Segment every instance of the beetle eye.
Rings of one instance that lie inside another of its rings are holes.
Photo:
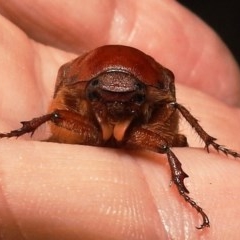
[[[90,101],[94,101],[99,100],[99,96],[100,97],[98,93],[96,92],[98,91],[91,91],[89,92],[88,93],[88,98]]]
[[[143,90],[144,88],[143,84],[141,83],[136,83],[135,85],[137,90]]]
[[[136,104],[141,105],[145,100],[145,95],[141,94],[136,94],[133,99],[133,100]]]
[[[132,100],[135,104],[140,105],[145,101],[145,87],[146,89],[145,85],[140,82],[136,82],[135,85],[136,93],[133,97]]]
[[[89,84],[87,88],[87,90],[86,94],[87,98],[91,101],[95,101],[99,100],[100,97],[98,91],[99,79],[95,78],[96,79],[92,79]]]
[[[94,87],[95,87],[99,84],[99,80],[97,79],[93,79],[95,80],[92,80],[90,84]]]
[[[161,81],[159,81],[157,85],[158,88],[162,90],[164,90],[166,86],[165,82]]]

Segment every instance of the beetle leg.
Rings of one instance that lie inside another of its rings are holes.
[[[51,113],[41,116],[42,117],[34,118],[29,121],[25,121],[21,122],[23,126],[20,129],[14,130],[8,133],[0,133],[0,138],[8,137],[6,138],[14,137],[18,137],[30,132],[32,136],[35,130],[40,126],[45,123],[49,121],[53,122],[53,124],[59,127],[72,131],[78,135],[76,139],[80,141],[80,138],[83,144],[97,145],[101,143],[102,138],[98,128],[92,124],[87,120],[86,120],[80,115],[76,113],[66,110],[56,110]],[[50,141],[54,141],[54,135],[47,140]],[[70,143],[74,143],[77,141],[75,140]],[[65,139],[65,136],[62,138]],[[70,139],[70,136],[67,137]],[[61,140],[63,139],[59,139],[59,141]],[[64,142],[66,141],[61,141]]]
[[[182,134],[176,134],[174,137],[172,146],[173,145],[175,147],[187,147],[189,146],[187,140],[186,136]]]
[[[1,138],[8,137],[6,138],[14,137],[18,137],[27,133],[31,133],[31,135],[33,135],[35,130],[40,126],[46,122],[52,120],[54,117],[54,113],[50,113],[52,114],[47,114],[37,118],[33,118],[32,120],[28,121],[23,121],[21,122],[22,126],[20,129],[14,130],[8,133],[0,133],[0,138]]]
[[[183,106],[177,103],[174,103],[175,107],[179,110],[182,115],[189,123],[192,127],[198,134],[201,137],[205,144],[205,147],[209,153],[209,145],[211,145],[218,151],[220,151],[227,155],[231,155],[234,157],[239,157],[240,159],[240,154],[234,151],[216,143],[216,138],[213,137],[206,133],[203,128],[199,124],[197,119],[193,117],[191,113]]]
[[[71,111],[67,110],[55,110],[54,113],[54,118],[50,119],[53,123],[53,127],[56,126],[60,128],[56,131],[54,131],[52,137],[51,136],[49,140],[54,142],[57,135],[57,141],[60,142],[74,144],[100,145],[103,143],[102,134],[100,127],[97,126],[87,118],[84,118],[83,116]],[[65,130],[69,131],[66,138],[66,134]]]
[[[185,200],[187,202],[201,214],[203,221],[200,227],[196,227],[199,229],[210,226],[209,220],[206,214],[201,207],[197,205],[197,203],[188,196],[189,192],[184,183],[184,179],[189,176],[183,171],[180,162],[173,152],[172,152],[167,143],[160,135],[147,129],[141,128],[140,129],[136,129],[131,132],[127,141],[126,144],[127,147],[136,148],[141,148],[149,150],[163,154],[167,154],[167,156],[170,167],[172,178],[172,180],[175,184],[180,194]]]
[[[210,227],[210,223],[208,218],[206,214],[201,207],[197,205],[198,204],[187,195],[189,192],[186,188],[184,184],[184,179],[189,176],[182,170],[182,169],[180,161],[178,159],[174,153],[168,148],[166,148],[166,152],[171,171],[172,176],[172,180],[175,184],[180,194],[185,200],[187,202],[194,208],[196,209],[198,213],[200,213],[203,219],[203,221],[200,227],[195,227],[198,229],[202,229],[206,227]]]

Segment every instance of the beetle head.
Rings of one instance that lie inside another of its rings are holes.
[[[91,104],[93,112],[102,129],[104,139],[106,140],[113,135],[116,140],[121,141],[125,133],[132,121],[137,119],[139,123],[142,122],[147,122],[151,116],[151,113],[157,105],[164,101],[169,101],[172,97],[170,88],[173,81],[173,79],[166,75],[166,79],[163,83],[159,82],[157,86],[146,85],[130,72],[114,69],[116,70],[106,71],[101,73],[89,81],[85,89],[85,94],[86,98]]]
[[[102,73],[96,77],[91,80],[86,88],[86,96],[91,103],[93,103],[93,107],[97,103],[104,105],[106,107],[106,111],[108,115],[109,120],[115,122],[121,119],[129,117],[133,115],[136,116],[140,114],[141,110],[141,106],[144,104],[146,96],[146,86],[131,74],[123,71],[108,71]]]

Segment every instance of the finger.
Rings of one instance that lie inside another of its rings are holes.
[[[111,1],[103,3],[94,1],[81,5],[76,2],[72,2],[67,4],[64,1],[56,3],[42,2],[31,6],[32,11],[26,11],[30,3],[20,4],[16,1],[13,1],[9,4],[2,3],[2,13],[23,28],[29,34],[35,38],[46,43],[79,53],[107,43],[118,43],[130,45],[137,47],[156,58],[156,59],[175,72],[177,81],[182,82],[194,87],[202,90],[216,97],[229,104],[240,105],[240,75],[239,70],[229,51],[219,39],[214,32],[195,16],[174,1],[156,1],[152,0],[152,2],[138,1],[126,4],[126,2],[118,1],[114,5]],[[97,9],[92,15],[92,9]],[[61,16],[68,16],[67,20]],[[33,9],[37,14],[32,14]],[[98,33],[101,28],[101,34]]]
[[[157,236],[164,236],[166,228],[171,236],[184,236],[185,233],[196,238],[199,233],[194,227],[199,223],[199,216],[183,201],[174,188],[169,188],[170,176],[169,167],[162,155],[151,154],[147,153],[143,156],[128,154],[121,151],[93,148],[78,146],[11,141],[1,141],[1,162],[3,190],[3,198],[7,195],[6,201],[14,215],[20,218],[22,224],[20,229],[33,238],[37,228],[44,231],[36,234],[47,234],[50,228],[56,230],[54,237],[58,237],[59,231],[55,229],[54,221],[46,221],[46,219],[60,219],[71,224],[70,232],[79,235],[92,236],[93,232],[85,228],[91,221],[104,223],[94,230],[104,238],[110,231],[104,227],[117,221],[124,225],[132,226],[137,232],[140,228],[151,239]],[[208,154],[201,150],[197,151],[188,148],[180,150],[174,149],[190,179],[185,180],[192,197],[199,203],[209,215],[212,228],[224,229],[226,221],[236,229],[238,225],[230,221],[231,217],[227,218],[222,217],[228,213],[232,214],[239,211],[236,202],[238,198],[232,198],[228,208],[222,207],[226,205],[224,196],[220,199],[218,193],[225,192],[230,186],[220,182],[218,176],[227,176],[231,173],[237,178],[229,177],[227,183],[234,187],[231,191],[237,190],[239,167],[235,161],[213,153]],[[233,130],[239,123],[233,121],[229,126],[218,131],[217,137],[222,138],[229,135],[233,138],[235,135]],[[215,192],[208,195],[208,186],[212,176],[215,184]],[[34,225],[29,229],[29,218],[35,219],[41,225]],[[116,224],[117,228],[112,228],[111,234],[116,235],[123,226]],[[36,206],[46,211],[42,216],[36,215]],[[211,128],[214,128],[214,120],[209,118],[207,122]],[[211,112],[211,108],[204,108],[200,105],[198,110]],[[220,205],[220,216],[214,207],[216,203]],[[214,240],[214,234],[223,234],[225,233],[209,231]],[[210,101],[200,95],[201,103]],[[222,114],[227,108],[218,104]],[[28,210],[26,219],[22,211],[26,211],[26,206],[30,206]],[[19,199],[24,199],[26,205],[19,205]],[[150,227],[145,221],[147,219],[152,219]],[[233,111],[229,110],[227,114],[231,118]],[[226,120],[217,119],[222,125]],[[119,239],[127,236],[124,231]],[[71,203],[66,199],[66,195],[71,198]],[[131,214],[129,218],[125,218],[127,213]],[[116,215],[116,208],[121,212]],[[215,202],[211,201],[211,197],[215,198]],[[189,227],[186,232],[186,223]],[[69,237],[68,230],[65,235]],[[135,215],[131,218],[132,211]],[[235,194],[230,192],[228,196]],[[8,218],[6,222],[12,222]],[[10,148],[15,151],[8,151]]]
[[[16,152],[10,151],[1,156],[1,180],[2,186],[1,203],[5,203],[6,205],[0,205],[0,212],[4,221],[12,225],[6,225],[4,231],[24,232],[26,239],[53,239],[61,236],[61,239],[74,239],[78,237],[105,239],[113,238],[118,239],[139,239],[139,234],[147,239],[165,239],[167,234],[172,237],[178,236],[178,239],[185,239],[187,235],[194,238],[204,233],[194,228],[199,225],[200,221],[198,214],[184,202],[177,192],[175,186],[170,187],[170,171],[165,159],[160,155],[147,153],[142,156],[124,153],[120,150],[115,150],[66,145],[62,145],[60,152],[58,144],[35,143],[18,141],[15,148]],[[186,152],[182,149],[173,149],[183,164],[184,170],[189,174],[190,178],[186,180],[186,185],[190,191],[190,196],[194,198],[207,213],[211,222],[211,228],[203,231],[211,239],[216,239],[216,236],[233,236],[239,226],[233,216],[240,213],[237,202],[239,198],[235,190],[239,188],[239,173],[239,164],[226,158],[204,153],[200,150],[190,149]],[[1,151],[10,147],[8,142],[4,142],[1,146]],[[8,206],[9,214],[2,214]],[[218,179],[227,179],[227,183]],[[16,159],[17,154],[22,157]],[[14,225],[18,222],[18,228]],[[224,228],[229,225],[229,229]]]
[[[238,203],[240,194],[237,190],[240,186],[238,179],[240,179],[240,166],[238,160],[226,158],[225,156],[213,153],[209,154],[201,149],[186,148],[176,149],[172,149],[181,162],[184,170],[189,176],[184,182],[190,192],[189,196],[199,204],[208,216],[210,221],[210,228],[200,231],[195,229],[195,225],[197,228],[202,222],[201,216],[190,206],[183,199],[179,194],[174,184],[170,184],[170,174],[168,164],[163,162],[159,163],[159,156],[151,156],[150,160],[140,158],[138,162],[142,168],[143,172],[156,205],[161,219],[169,231],[169,235],[173,238],[182,239],[197,239],[201,236],[211,239],[218,239],[231,237],[233,239],[238,239],[238,234],[239,222],[235,220],[235,215],[240,213],[240,208]]]
[[[0,98],[1,106],[0,104],[1,121],[5,122],[13,127],[18,127],[19,121],[29,119],[35,116],[41,115],[47,111],[48,106],[53,94],[56,76],[59,66],[75,56],[50,47],[46,48],[46,47],[33,41],[22,31],[13,24],[1,16],[0,17],[0,33],[2,37],[0,37],[0,59],[1,65]],[[5,127],[1,124],[1,131],[3,131]]]
[[[4,217],[2,221],[10,223],[3,230],[7,233],[11,230],[17,232],[24,233],[25,239],[137,239],[141,238],[150,239],[166,239],[166,234],[154,204],[148,192],[148,188],[138,166],[129,155],[113,150],[72,145],[63,145],[48,143],[15,141],[15,147],[12,151],[13,141],[3,141],[0,146],[1,158],[1,179],[2,187],[1,198],[4,205],[0,205],[0,213]],[[1,213],[7,208],[9,209],[9,215]],[[14,222],[18,227],[14,228]]]

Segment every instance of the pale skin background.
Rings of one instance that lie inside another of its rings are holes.
[[[170,170],[165,156],[147,152],[140,153],[84,146],[66,145],[33,141],[27,136],[15,140],[1,139],[0,144],[0,239],[8,239],[130,239],[239,239],[240,219],[240,160],[217,153],[211,149],[211,155],[202,149],[203,144],[194,131],[184,121],[180,130],[188,135],[190,144],[196,148],[172,149],[183,164],[183,168],[190,177],[184,180],[193,198],[204,208],[210,219],[211,228],[200,231],[194,228],[199,225],[202,218],[179,195],[174,185],[170,186]],[[5,132],[20,127],[20,122],[46,113],[53,91],[57,71],[60,66],[83,52],[105,44],[122,44],[134,46],[151,55],[158,61],[173,71],[176,77],[178,102],[184,104],[199,120],[204,129],[219,140],[218,142],[240,151],[239,125],[240,117],[240,79],[239,70],[229,51],[215,34],[199,19],[174,1],[155,0],[145,1],[86,1],[68,0],[49,1],[7,0],[0,0],[0,49],[1,78],[0,83],[0,131]],[[35,133],[34,139],[42,139],[47,128],[43,127]]]

